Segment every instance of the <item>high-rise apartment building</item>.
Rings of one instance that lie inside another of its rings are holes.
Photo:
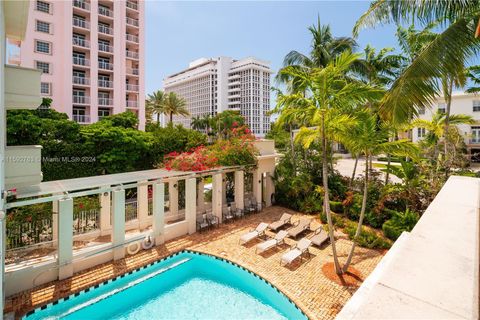
[[[30,11],[26,35],[24,40],[15,44],[20,47],[19,53],[10,56],[9,63],[42,70],[41,91],[43,96],[52,98],[52,107],[58,111],[66,113],[73,120],[82,124],[93,123],[105,116],[129,110],[137,114],[140,123],[139,128],[143,129],[145,121],[144,104],[144,52],[145,48],[144,17],[145,9],[143,1],[129,0],[65,0],[61,1],[45,0],[30,1]]]
[[[164,92],[174,92],[185,99],[191,116],[187,118],[179,116],[174,116],[174,122],[190,127],[191,117],[209,115],[213,116],[225,110],[238,110],[245,119],[247,124],[256,136],[262,137],[270,130],[270,118],[267,113],[270,108],[270,79],[272,71],[268,62],[251,57],[235,60],[229,57],[208,58],[202,58],[190,63],[189,68],[168,77],[164,80]]]

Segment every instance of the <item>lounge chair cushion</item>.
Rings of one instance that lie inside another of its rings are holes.
[[[310,240],[312,243],[313,244],[317,246],[321,246],[324,242],[328,241],[329,237],[327,233],[322,229],[319,233],[315,234]]]
[[[280,232],[276,234],[276,236],[272,239],[268,240],[257,245],[257,252],[260,253],[269,249],[275,246],[284,240],[288,233],[285,231],[280,231]]]
[[[241,243],[245,243],[250,241],[262,234],[263,234],[268,226],[268,224],[264,223],[260,223],[257,227],[256,229],[241,236],[240,241]]]
[[[311,245],[311,241],[309,239],[303,238],[297,244],[294,248],[287,252],[282,256],[281,261],[284,264],[289,264],[299,257],[306,251],[307,251],[310,245]]]
[[[301,219],[296,226],[295,226],[289,230],[288,229],[288,234],[293,237],[297,237],[297,236],[308,228],[311,222],[311,220],[309,219]]]
[[[283,213],[279,220],[275,221],[269,225],[269,227],[270,229],[275,231],[283,226],[288,223],[291,218],[291,215],[286,213]]]

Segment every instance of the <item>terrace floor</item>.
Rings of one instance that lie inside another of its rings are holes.
[[[279,249],[274,249],[262,255],[256,255],[255,250],[255,240],[245,246],[238,245],[240,235],[257,226],[260,221],[269,223],[279,218],[284,211],[294,214],[293,221],[298,220],[302,215],[294,211],[276,206],[265,209],[261,212],[205,232],[176,238],[150,250],[143,251],[115,262],[111,262],[77,273],[71,278],[65,280],[52,282],[7,298],[5,312],[15,312],[16,318],[33,309],[89,287],[162,258],[180,250],[189,249],[223,257],[243,266],[255,272],[269,281],[283,292],[292,300],[312,319],[333,319],[357,288],[342,286],[330,280],[323,274],[322,269],[325,263],[333,262],[331,248],[328,244],[319,249],[314,247],[310,250],[312,254],[310,258],[294,264],[290,267],[279,266],[280,256],[296,241],[288,238],[283,248]],[[357,247],[352,266],[360,272],[362,280],[369,275],[383,256],[383,252]],[[340,235],[337,245],[337,249],[341,260],[345,260],[351,244],[349,240]],[[313,229],[321,224],[317,217],[312,225]],[[266,234],[272,235],[271,231]]]

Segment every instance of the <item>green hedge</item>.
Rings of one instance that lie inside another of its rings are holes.
[[[359,246],[372,249],[389,249],[391,246],[391,242],[378,235],[377,233],[362,226],[360,234],[356,241]],[[345,227],[344,230],[348,235],[351,240],[353,241],[357,226],[357,223],[352,222],[348,222]]]
[[[382,228],[384,235],[388,238],[392,240],[396,240],[400,236],[403,231],[411,231],[420,218],[418,214],[407,209],[404,213],[398,212],[394,212],[392,218],[388,220],[383,224]]]

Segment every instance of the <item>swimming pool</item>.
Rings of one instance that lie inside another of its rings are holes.
[[[156,319],[306,319],[308,318],[284,295],[269,283],[247,270],[226,260],[207,255],[189,251],[183,251],[131,273],[121,276],[95,287],[35,310],[27,315],[25,319]]]

